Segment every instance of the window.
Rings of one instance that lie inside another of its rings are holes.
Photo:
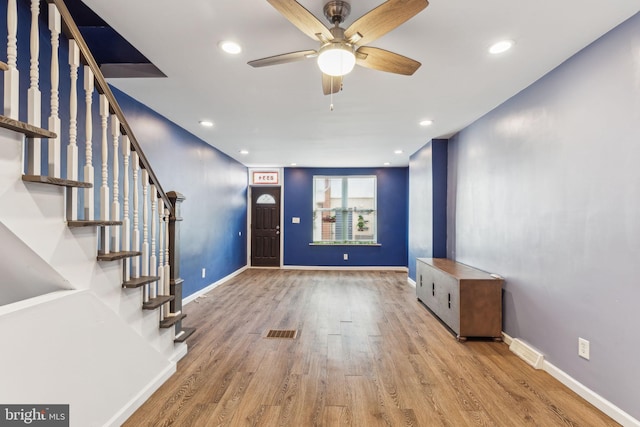
[[[276,201],[272,195],[266,194],[264,194],[259,196],[256,202],[258,204],[276,204]]]
[[[376,176],[314,176],[313,217],[313,240],[316,244],[326,243],[373,244],[377,243],[376,198]]]

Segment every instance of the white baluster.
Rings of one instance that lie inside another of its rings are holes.
[[[30,45],[30,86],[28,90],[27,106],[28,114],[28,123],[37,127],[41,127],[41,95],[38,84],[39,82],[39,0],[31,0],[31,22]],[[27,166],[28,174],[37,175],[41,174],[41,138],[27,138],[27,153],[28,159]]]
[[[88,66],[84,66],[84,79],[85,99],[86,109],[85,122],[86,144],[85,156],[84,177],[84,182],[94,184],[94,170],[92,162],[92,133],[93,128],[92,119],[92,99],[94,88],[94,74]],[[94,188],[86,188],[84,191],[84,220],[94,220]]]
[[[159,228],[158,232],[159,240],[158,261],[157,270],[157,276],[159,277],[158,284],[158,292],[162,295],[167,295],[164,291],[164,241],[165,237],[164,224],[165,219],[164,208],[164,202],[162,198],[158,198],[158,220]]]
[[[101,94],[99,98],[101,125],[101,170],[102,184],[100,190],[100,219],[104,221],[109,221],[110,204],[108,176],[108,127],[109,105],[108,101],[105,95]],[[101,252],[105,254],[110,252],[109,237],[110,239],[110,227],[100,227],[101,238],[100,240]]]
[[[144,277],[149,276],[149,253],[148,230],[148,197],[149,177],[147,169],[142,169],[142,179],[143,201],[143,226],[142,237],[143,241],[142,246],[142,253],[141,257],[142,269],[141,275]],[[148,284],[144,286],[143,301],[146,302],[149,300],[149,286]]]
[[[77,138],[77,90],[78,70],[80,63],[80,52],[77,43],[73,40],[69,40],[70,89],[70,94],[69,103],[70,111],[69,134],[69,144],[67,148],[67,179],[77,181],[79,168]],[[78,190],[75,186],[67,189],[67,220],[78,220]]]
[[[52,48],[51,59],[51,110],[48,123],[50,131],[56,133],[56,138],[49,138],[48,161],[48,176],[61,177],[60,133],[61,125],[59,114],[59,61],[58,57],[59,41],[59,35],[61,31],[61,17],[56,5],[52,3],[48,5],[49,17],[49,27],[51,34],[51,44]]]
[[[157,199],[157,191],[155,185],[150,185],[151,193],[151,250],[149,260],[150,276],[156,276],[157,272],[157,268],[156,247],[156,237],[157,227],[156,223],[157,217],[156,211]],[[150,283],[150,298],[157,298],[157,282]]]
[[[170,295],[170,276],[169,253],[169,224],[170,218],[169,213],[169,209],[165,208],[164,214],[165,222],[165,263],[163,271],[164,281],[164,295]],[[162,314],[162,318],[166,317],[170,312],[170,303],[168,302],[164,304],[164,309]]]
[[[113,141],[113,163],[112,167],[113,173],[113,200],[111,208],[111,219],[115,221],[120,221],[119,183],[119,158],[118,154],[120,133],[120,121],[115,115],[111,115],[111,125]],[[115,226],[111,228],[111,250],[117,253],[120,249],[120,227]]]
[[[139,184],[138,185],[139,157],[136,151],[132,151],[133,184],[133,251],[140,252],[139,216],[139,196],[138,192]],[[136,278],[140,277],[140,256],[132,257],[131,276],[132,278]]]
[[[4,72],[4,115],[17,120],[19,119],[19,72],[17,68],[17,5],[16,0],[8,0],[7,7],[7,64],[9,69]]]
[[[129,213],[129,161],[131,152],[130,147],[130,142],[128,136],[124,134],[123,139],[123,219],[123,233],[122,237],[123,241],[123,251],[131,251],[131,235]],[[124,262],[124,282],[129,281],[131,277],[131,272],[130,261],[127,257]]]

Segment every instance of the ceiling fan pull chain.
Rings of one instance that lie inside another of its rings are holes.
[[[330,89],[331,87],[330,94],[330,111],[332,111],[334,110],[333,99],[333,76],[331,76],[330,83]]]

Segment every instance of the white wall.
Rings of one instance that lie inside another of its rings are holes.
[[[640,153],[640,15],[636,15],[582,51],[545,77],[458,134],[449,143],[449,194],[448,233],[451,238],[448,255],[464,263],[506,276],[504,330],[511,336],[521,338],[540,350],[550,362],[589,388],[640,420],[640,378],[637,373],[637,356],[640,352],[637,327],[640,323]],[[578,336],[590,340],[591,356],[589,361],[579,358],[577,352]]]
[[[85,427],[121,424],[131,412],[131,403],[149,395],[175,372],[175,364],[154,349],[128,326],[117,314],[110,310],[91,291],[61,291],[3,307],[0,313],[0,322],[4,342],[0,356],[0,365],[4,367],[0,392],[0,401],[6,404],[70,404],[70,426]]]

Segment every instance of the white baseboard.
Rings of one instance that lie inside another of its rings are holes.
[[[408,272],[408,267],[390,266],[313,266],[291,265],[286,265],[281,267],[282,269],[297,270],[313,270],[328,271],[332,270],[349,271],[387,271],[404,272]]]
[[[543,367],[545,371],[576,393],[588,402],[613,419],[617,422],[626,427],[640,427],[640,421],[636,419],[609,401],[585,386],[549,362],[545,360]]]
[[[416,283],[413,279],[412,280],[409,276],[407,279],[409,285],[415,288],[416,287]]]
[[[184,298],[182,304],[184,306],[195,300],[199,297],[209,292],[218,286],[222,284],[243,272],[249,268],[248,266],[245,266],[228,275],[211,284],[204,288]]]
[[[105,426],[120,426],[144,403],[150,398],[152,394],[170,378],[176,371],[176,363],[172,363],[166,368],[132,399],[122,408],[108,421],[105,424]]]
[[[614,404],[585,386],[581,383],[545,359],[542,365],[542,370],[548,373],[588,402],[620,424],[626,427],[640,427],[640,421],[636,419]],[[513,338],[503,332],[502,334],[504,343],[509,345],[513,342]]]
[[[188,351],[188,347],[186,342],[181,342],[183,343],[176,343],[175,346],[174,351],[172,355],[169,360],[173,363],[176,364],[185,356],[187,355]]]

